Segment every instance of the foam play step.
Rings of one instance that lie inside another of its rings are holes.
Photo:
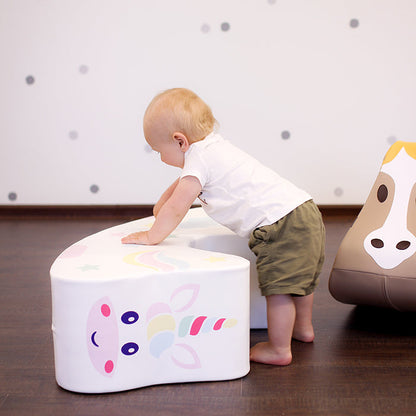
[[[228,253],[250,250],[244,246],[247,242],[208,218],[200,208],[192,209],[172,235],[157,246],[122,245],[120,241],[122,236],[152,226],[153,216],[107,229],[87,237],[69,247],[56,259],[51,268],[52,306],[52,323],[57,384],[74,392],[97,393],[121,391],[155,384],[234,379],[245,375],[249,372],[250,286],[250,262],[243,257]],[[266,319],[262,306],[259,310],[260,320]]]

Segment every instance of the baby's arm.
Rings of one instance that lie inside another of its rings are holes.
[[[171,196],[179,182],[179,177],[173,184],[169,186],[169,187],[162,195],[159,200],[155,205],[153,208],[153,213],[155,217],[157,216],[161,208],[164,204]]]
[[[150,230],[142,232],[133,233],[122,239],[122,243],[126,244],[139,244],[150,245],[157,244],[164,240],[180,223],[195,200],[198,196],[201,190],[201,185],[198,179],[193,176],[186,176],[178,181],[171,195],[164,203],[157,214],[155,221]]]

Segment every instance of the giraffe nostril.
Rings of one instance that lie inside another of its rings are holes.
[[[371,241],[371,245],[375,248],[383,248],[384,246],[384,242],[380,239],[372,239]]]
[[[402,240],[404,241],[400,241],[396,246],[397,249],[400,250],[404,250],[408,249],[411,244],[409,241],[408,241]]]

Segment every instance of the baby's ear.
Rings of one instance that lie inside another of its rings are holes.
[[[180,148],[181,151],[185,153],[189,148],[190,144],[188,139],[184,134],[179,132],[175,132],[173,135],[173,139],[179,144]]]

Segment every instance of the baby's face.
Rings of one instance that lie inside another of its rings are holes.
[[[183,168],[184,164],[184,154],[178,142],[172,137],[171,137],[163,123],[153,123],[151,124],[145,124],[144,133],[147,142],[153,150],[160,154],[161,161],[168,165]]]
[[[146,140],[153,150],[159,153],[162,161],[168,165],[183,168],[184,164],[184,152],[177,140],[176,141],[172,133],[172,126],[173,124],[171,118],[162,110],[157,106],[147,113],[145,117],[143,126]]]
[[[166,138],[159,139],[155,137],[145,139],[153,150],[160,154],[161,161],[168,165],[183,168],[184,164],[184,154],[181,149],[178,143],[172,138]]]

